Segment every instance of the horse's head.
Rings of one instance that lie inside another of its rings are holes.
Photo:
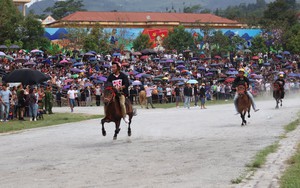
[[[237,90],[239,96],[244,95],[246,93],[246,89],[245,85],[238,85]]]
[[[113,101],[116,95],[115,89],[111,86],[108,86],[107,88],[106,86],[103,92],[103,94],[104,104],[108,104]]]
[[[280,90],[280,86],[276,81],[273,85],[273,90],[276,91]]]

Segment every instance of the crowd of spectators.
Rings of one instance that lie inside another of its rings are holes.
[[[26,112],[22,110],[15,111],[20,119],[24,118],[22,114],[34,114],[39,109],[52,113],[51,109],[54,98],[57,106],[66,105],[62,102],[71,86],[77,90],[75,100],[77,106],[88,106],[93,105],[95,101],[98,107],[101,103],[101,93],[103,84],[110,73],[110,69],[112,61],[119,61],[122,65],[122,71],[126,73],[130,79],[131,85],[129,89],[129,97],[133,104],[138,104],[138,95],[139,91],[145,89],[145,85],[153,88],[151,97],[154,103],[175,102],[177,107],[179,101],[183,102],[185,96],[184,87],[189,87],[193,88],[191,94],[187,97],[191,97],[191,101],[196,105],[202,100],[227,100],[232,99],[232,95],[231,85],[237,73],[239,68],[243,68],[251,82],[250,89],[254,96],[270,94],[272,88],[272,84],[277,78],[279,74],[283,74],[286,81],[285,88],[286,92],[299,90],[300,66],[299,59],[299,55],[293,55],[288,52],[257,54],[239,52],[221,56],[208,57],[203,54],[193,58],[189,53],[185,54],[143,54],[126,52],[124,53],[115,53],[108,55],[100,55],[92,51],[85,53],[81,53],[77,51],[70,52],[63,54],[51,54],[37,50],[29,52],[22,50],[16,51],[5,51],[0,58],[0,68],[2,76],[16,69],[27,68],[38,70],[52,77],[47,83],[33,87],[29,87],[25,94],[26,96],[32,93],[37,93],[36,97],[36,101],[32,100],[30,104],[34,103],[38,104],[43,101],[40,105],[30,107]],[[17,102],[19,97],[14,96],[18,89],[11,86],[11,98]],[[52,94],[50,98],[40,92],[48,88]],[[31,115],[34,121],[37,115]],[[8,119],[2,115],[0,119]],[[201,103],[202,108],[206,107]],[[189,104],[184,104],[189,108]]]

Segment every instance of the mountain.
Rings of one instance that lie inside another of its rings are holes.
[[[84,8],[89,11],[110,11],[114,10],[121,11],[150,12],[166,12],[166,9],[170,10],[172,7],[178,12],[182,12],[183,8],[186,7],[200,4],[204,8],[214,10],[217,8],[221,8],[223,9],[229,6],[238,5],[243,4],[256,3],[256,0],[222,0],[224,1],[216,0],[163,0],[165,1],[157,0],[99,0],[95,1],[89,0],[83,0]],[[48,7],[52,7],[57,0],[33,0],[28,5],[27,11],[33,10],[37,14],[43,14],[43,12]],[[264,0],[268,3],[275,0]]]

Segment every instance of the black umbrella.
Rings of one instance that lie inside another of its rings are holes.
[[[30,69],[18,69],[13,71],[4,77],[3,79],[5,82],[9,82],[13,83],[16,82],[20,82],[24,85],[32,85],[41,83],[50,79],[50,77],[39,71]]]

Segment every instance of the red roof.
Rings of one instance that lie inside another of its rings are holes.
[[[207,14],[185,13],[168,13],[146,12],[76,12],[72,14],[65,17],[61,19],[61,21],[80,22],[85,22],[83,21],[92,22],[148,22],[172,22],[189,23],[193,23],[197,22],[202,23],[209,23],[232,24],[239,24],[237,21],[224,18],[211,14]]]

